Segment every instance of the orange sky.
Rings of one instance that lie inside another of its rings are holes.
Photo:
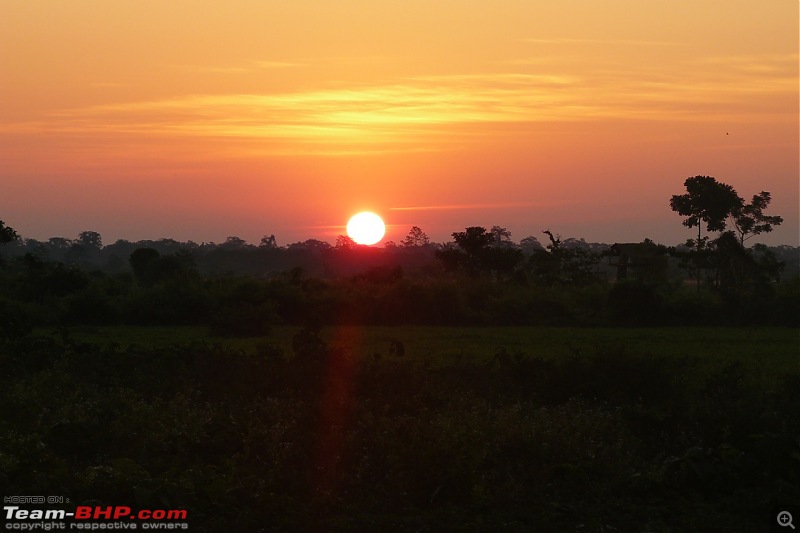
[[[387,239],[399,240],[416,224],[438,242],[469,225],[506,226],[516,241],[547,228],[563,235],[603,242],[653,240],[673,245],[694,235],[669,208],[669,196],[683,192],[683,179],[703,173],[733,185],[745,199],[765,189],[773,193],[770,213],[783,215],[786,223],[762,242],[798,244],[798,2],[794,0],[603,0],[457,0],[389,2],[361,1],[236,1],[0,0],[0,218],[27,238],[74,237],[82,230],[100,231],[106,241],[170,238],[220,242],[232,234],[253,242],[273,232],[281,245],[314,237],[333,241],[352,213],[365,208],[380,213],[389,225]]]

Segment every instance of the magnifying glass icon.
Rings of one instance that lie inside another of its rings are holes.
[[[777,521],[780,526],[785,527],[787,526],[792,528],[794,530],[795,528],[792,522],[793,518],[791,513],[787,511],[781,511],[777,516]]]

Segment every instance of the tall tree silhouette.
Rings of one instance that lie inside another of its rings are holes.
[[[408,234],[401,243],[403,247],[415,247],[426,246],[430,244],[430,240],[428,236],[417,226],[412,226]]]
[[[699,252],[702,247],[702,223],[705,222],[707,231],[724,231],[726,219],[742,202],[735,190],[729,185],[719,182],[711,176],[694,176],[686,179],[684,183],[687,191],[684,195],[672,195],[670,202],[671,209],[680,215],[687,217],[683,222],[686,227],[698,227],[698,234],[696,246]]]
[[[498,276],[511,274],[522,258],[522,251],[512,246],[494,245],[497,239],[495,232],[487,231],[485,227],[465,227],[465,231],[452,233],[453,238],[456,246],[437,251],[436,255],[447,270],[454,270],[460,267],[473,277],[483,273],[493,273]],[[499,230],[506,233],[510,241],[510,233],[502,227],[494,226]]]
[[[452,233],[455,242],[464,252],[475,254],[486,248],[493,242],[494,238],[493,234],[489,232],[483,227],[474,227],[468,227],[462,232],[456,232]]]
[[[772,231],[774,226],[780,225],[783,221],[782,217],[765,215],[763,212],[767,207],[771,201],[771,194],[767,191],[761,191],[761,193],[754,195],[751,202],[746,205],[741,198],[739,204],[733,210],[731,214],[732,222],[739,236],[739,241],[742,246],[745,240],[762,233],[768,233]]]

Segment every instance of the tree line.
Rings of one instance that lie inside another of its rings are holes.
[[[387,243],[381,248],[360,246],[341,235],[334,245],[314,239],[279,247],[273,234],[263,238],[257,247],[233,236],[220,244],[183,243],[170,239],[134,243],[122,240],[104,246],[99,232],[84,231],[76,239],[54,238],[44,242],[21,238],[15,230],[0,221],[0,276],[3,288],[0,300],[7,331],[30,325],[81,323],[100,324],[201,324],[227,334],[258,335],[274,324],[335,323],[410,324],[547,324],[551,325],[793,323],[798,303],[797,247],[743,246],[749,238],[773,230],[783,219],[764,213],[771,196],[764,190],[746,204],[731,187],[705,175],[686,179],[686,194],[673,196],[670,203],[688,228],[698,227],[698,238],[676,247],[659,246],[651,241],[621,245],[592,244],[580,239],[564,239],[550,230],[543,230],[546,246],[532,235],[515,244],[507,228],[471,226],[453,233],[451,242],[434,244],[420,227],[413,226],[401,243]],[[720,233],[712,241],[707,233]]]

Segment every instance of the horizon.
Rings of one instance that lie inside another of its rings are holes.
[[[548,229],[563,236],[604,243],[652,241],[673,245],[696,235],[668,205],[671,195],[684,193],[683,181],[690,176],[708,175],[734,187],[745,201],[763,190],[773,194],[767,214],[783,216],[783,224],[751,241],[769,245],[800,244],[800,98],[798,2],[682,1],[663,4],[574,0],[557,4],[508,0],[485,5],[448,1],[437,3],[367,4],[352,0],[330,5],[304,0],[284,7],[255,1],[224,5],[204,0],[190,10],[149,0],[137,3],[76,1],[64,5],[35,0],[4,6],[0,40],[9,51],[0,67],[0,76],[13,82],[0,85],[0,218],[26,239],[74,238],[82,231],[97,231],[106,242],[169,239],[218,243],[233,235],[252,243],[274,233],[280,246],[313,238],[333,243],[353,214],[367,209],[381,215],[388,227],[383,241],[399,241],[416,225],[435,242],[449,242],[451,233],[469,226],[507,227],[515,242]]]
[[[244,238],[238,235],[229,235],[219,240],[208,240],[182,239],[166,236],[155,238],[128,239],[123,237],[107,239],[101,232],[97,232],[102,240],[101,249],[121,242],[133,244],[145,242],[157,243],[161,241],[173,241],[179,244],[190,244],[198,246],[218,246],[225,245],[228,238],[241,239],[246,246],[259,247],[261,239],[274,236],[277,248],[285,248],[291,245],[300,244],[313,240],[328,243],[333,249],[337,236],[347,236],[345,232],[336,234],[333,239],[325,239],[312,236],[304,239],[291,241],[281,239],[281,235],[273,234],[267,234],[252,240]],[[613,240],[591,240],[579,235],[565,235],[553,230],[554,236],[564,242],[573,240],[585,243],[589,245],[607,245],[644,242],[648,237],[635,241]],[[80,232],[73,237],[62,235],[54,235],[49,237],[37,238],[19,234],[18,244],[22,245],[29,240],[45,244],[51,239],[63,238],[73,242],[79,241]],[[353,243],[356,247],[383,249],[391,242],[394,246],[402,247],[401,240],[409,234],[407,230],[399,239],[390,239],[384,238],[373,244],[365,244]],[[746,240],[744,244],[746,248],[756,244],[763,244],[769,247],[779,247],[786,246],[794,248],[800,248],[800,243],[762,242],[763,234],[755,236],[752,240]],[[543,230],[538,235],[534,233],[518,237],[511,235],[511,244],[519,246],[522,240],[533,236],[544,248],[550,243]],[[445,245],[454,243],[452,232],[446,239],[439,239],[433,238],[425,232],[430,239],[430,245]],[[679,242],[666,242],[650,239],[656,244],[671,247],[685,246],[690,237]],[[712,232],[712,240],[724,232]],[[466,226],[457,231],[464,230],[470,226]],[[488,232],[491,227],[484,227]],[[82,230],[90,232],[95,230]]]

